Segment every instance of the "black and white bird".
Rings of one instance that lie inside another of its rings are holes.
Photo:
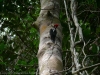
[[[58,24],[55,24],[54,27],[54,29],[50,29],[50,37],[53,43],[55,43],[56,36],[57,32],[56,28],[58,27]]]

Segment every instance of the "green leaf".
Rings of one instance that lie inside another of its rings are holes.
[[[0,0],[1,3],[3,0]]]
[[[5,45],[6,44],[2,43],[0,45],[0,52],[4,50],[5,49]]]
[[[14,66],[15,69],[19,69],[19,66],[17,65]]]
[[[100,26],[96,28],[96,32],[97,34],[100,33]]]
[[[18,64],[25,65],[28,63],[25,61],[20,60],[19,59]]]
[[[92,51],[95,55],[97,52],[97,47],[94,43],[92,47]]]
[[[36,29],[35,28],[31,28],[30,31],[30,33],[32,33],[36,32]]]

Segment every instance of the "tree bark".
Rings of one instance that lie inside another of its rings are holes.
[[[60,4],[60,0],[40,0],[41,6],[41,10],[39,16],[36,21],[35,23],[37,26],[39,30],[40,34],[40,38],[39,49],[37,54],[39,65],[39,74],[42,75],[62,75],[62,73],[60,71],[64,70],[63,69],[62,57],[61,53],[62,47],[62,28],[61,24],[59,20]],[[52,42],[50,36],[50,29],[54,29],[54,25],[57,24],[59,25],[57,29],[56,28],[57,32],[55,43]]]

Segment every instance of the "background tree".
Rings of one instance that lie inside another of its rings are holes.
[[[38,50],[39,42],[39,34],[35,28],[33,24],[38,16],[41,9],[40,8],[40,2],[37,0],[13,0],[0,0],[0,44],[0,72],[9,74],[13,73],[20,73],[34,75],[34,74],[38,74],[38,63],[36,55]],[[79,74],[78,70],[82,73],[84,73],[90,75],[94,74],[95,75],[99,75],[100,73],[100,66],[96,63],[100,63],[100,45],[99,47],[100,39],[100,4],[99,6],[100,1],[98,0],[77,0],[76,5],[76,10],[75,10],[79,25],[82,28],[83,38],[82,42],[78,42],[75,46],[75,50],[78,54],[78,61],[77,63],[81,65],[81,67],[78,68],[80,69],[76,69],[74,64],[73,66],[72,64],[73,60],[72,61],[72,56],[73,56],[70,49],[71,48],[71,44],[70,37],[71,39],[70,33],[71,35],[70,31],[72,28],[72,31],[73,36],[76,35],[75,38],[76,36],[75,42],[80,41],[79,39],[79,35],[75,33],[77,28],[75,25],[72,15],[72,11],[70,5],[71,5],[69,0],[66,2],[68,15],[66,15],[64,1],[60,1],[61,5],[60,12],[60,20],[63,27],[63,38],[62,47],[63,63],[64,67],[63,71],[65,75],[72,75],[72,74],[69,74],[73,71],[73,75],[75,72],[77,73],[78,72]],[[72,23],[71,28],[70,30],[68,24],[69,23],[67,22]],[[71,21],[69,22],[68,18],[69,16]],[[84,62],[84,66],[82,66],[82,63],[83,62]],[[85,48],[84,49],[84,50],[81,49]],[[95,63],[96,65],[96,66],[94,65]],[[85,46],[84,44],[85,41]],[[75,70],[72,69],[74,69],[75,68]]]

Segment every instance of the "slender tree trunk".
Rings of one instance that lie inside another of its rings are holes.
[[[38,26],[40,34],[40,40],[38,54],[37,54],[39,65],[39,74],[42,75],[56,75],[54,74],[58,75],[62,75],[61,71],[63,70],[62,55],[61,56],[62,44],[62,27],[59,20],[60,4],[60,0],[40,0],[41,6],[41,10],[39,16],[36,21],[35,24]],[[54,29],[54,25],[57,24],[58,24],[57,33],[55,41],[55,43],[52,42],[50,36],[50,29]]]

